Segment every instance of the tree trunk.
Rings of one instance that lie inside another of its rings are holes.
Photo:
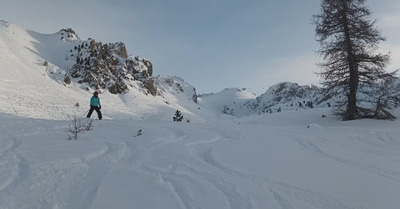
[[[350,75],[349,80],[349,87],[348,102],[346,111],[344,115],[343,120],[353,120],[357,119],[357,102],[356,104],[357,99],[357,95],[359,79],[358,72],[358,66],[353,50],[353,46],[350,35],[349,23],[347,17],[347,13],[348,13],[347,9],[346,0],[342,0],[343,13],[342,14],[344,31],[346,40],[347,60],[348,58],[349,71]]]
[[[346,120],[353,120],[357,119],[358,111],[356,100],[357,100],[358,80],[358,79],[357,75],[351,75],[353,74],[357,74],[356,70],[354,70],[350,69],[350,86],[348,98],[348,102],[346,111],[345,116],[343,119]]]

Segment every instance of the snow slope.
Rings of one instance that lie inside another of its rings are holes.
[[[64,120],[77,112],[75,104],[78,103],[83,111],[78,114],[84,115],[94,88],[88,90],[75,83],[67,86],[63,81],[69,61],[65,59],[67,52],[77,44],[72,42],[79,37],[73,37],[68,40],[60,40],[61,34],[42,34],[22,28],[11,23],[0,21],[0,112],[33,118],[52,119]],[[180,110],[193,120],[204,120],[191,113],[191,108],[195,111],[200,107],[190,108],[193,104],[194,88],[187,84],[183,80],[174,77],[169,78],[184,88],[179,90],[173,89],[162,89],[168,85],[164,82],[168,77],[160,76],[155,78],[155,82],[162,91],[162,95],[156,97],[146,94],[140,86],[132,85],[128,94],[115,95],[105,91],[101,92],[100,97],[105,117],[140,118],[150,118],[162,112],[167,112],[172,115],[167,118],[171,118],[176,109]],[[180,92],[179,99],[175,96]],[[43,65],[48,60],[48,66]]]
[[[0,114],[0,204],[0,208],[55,208],[59,209],[76,208],[142,208],[172,208],[232,208],[236,209],[251,208],[302,208],[306,209],[369,208],[397,209],[400,204],[399,196],[400,186],[400,134],[398,121],[382,121],[366,120],[343,122],[329,115],[329,109],[315,109],[244,118],[233,120],[218,120],[200,123],[178,123],[169,121],[117,119],[113,120],[95,121],[94,129],[79,136],[78,140],[68,140],[64,129],[69,122],[60,120],[28,119],[5,114]],[[135,136],[141,128],[143,134]],[[328,118],[322,118],[321,114],[327,114]]]
[[[50,57],[63,52],[41,44],[53,39],[55,44],[59,42],[58,34],[48,35],[36,33],[5,22],[0,22],[0,209],[26,209],[31,208],[50,209],[91,209],[128,208],[197,209],[201,208],[256,209],[272,208],[283,209],[374,209],[378,208],[397,209],[400,204],[400,140],[399,121],[360,120],[343,122],[331,115],[329,109],[306,109],[238,118],[220,113],[229,104],[239,105],[253,99],[254,95],[240,89],[227,89],[217,94],[203,95],[196,100],[195,88],[176,77],[159,76],[155,78],[155,83],[162,94],[155,97],[146,94],[136,86],[131,86],[128,94],[114,95],[105,91],[100,94],[105,119],[101,121],[95,120],[93,129],[79,135],[78,140],[69,140],[65,129],[69,124],[68,115],[85,116],[92,90],[88,91],[77,86],[65,86],[56,78],[62,78],[65,71],[61,60]],[[171,121],[176,109],[180,109],[186,120],[181,123]],[[42,64],[46,60],[51,61],[47,67]]]
[[[220,92],[202,95],[201,94],[199,98],[200,104],[206,108],[218,113],[222,114],[223,113],[232,115],[231,110],[228,106],[232,106],[239,107],[235,110],[236,116],[240,112],[240,108],[243,104],[247,102],[255,99],[256,97],[255,95],[249,92],[244,89],[232,88],[227,88]],[[249,112],[247,109],[244,111]]]

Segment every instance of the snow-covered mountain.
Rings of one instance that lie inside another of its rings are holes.
[[[396,209],[400,206],[400,143],[399,120],[391,121],[366,120],[341,121],[331,114],[328,104],[340,98],[320,96],[320,88],[313,86],[302,86],[292,83],[280,83],[271,87],[265,94],[257,96],[244,89],[230,88],[217,93],[198,95],[194,87],[177,76],[150,76],[158,69],[153,69],[150,60],[126,54],[122,44],[101,44],[92,40],[82,41],[72,29],[65,29],[50,35],[42,34],[2,21],[0,25],[0,209],[26,209],[30,208],[47,209],[107,209],[111,208],[172,209],[212,208],[225,209],[290,209],[294,208],[307,209],[373,209],[377,208]],[[64,130],[71,125],[70,114],[85,118],[93,91],[99,89],[104,121],[81,119],[94,122],[91,130],[80,133],[77,140],[67,140],[70,133]],[[183,123],[172,122],[172,117],[176,110],[180,110],[185,118]],[[96,46],[99,51],[90,53],[91,46]],[[282,112],[278,114],[260,114],[278,111],[279,107]],[[96,61],[103,70],[96,72]],[[80,68],[88,68],[91,73],[87,73]]]
[[[76,32],[72,29],[63,29],[53,34],[43,34],[26,29],[5,21],[0,21],[0,63],[1,75],[0,92],[1,101],[0,111],[7,113],[38,118],[52,118],[64,119],[66,115],[76,111],[74,104],[78,103],[86,108],[88,98],[94,90],[99,90],[105,113],[109,115],[129,115],[140,118],[154,114],[160,111],[174,111],[178,108],[184,113],[196,120],[205,120],[201,115],[225,114],[239,116],[269,112],[279,107],[285,110],[295,109],[298,105],[306,105],[303,101],[311,101],[315,103],[322,96],[317,96],[320,90],[316,87],[301,87],[296,84],[284,83],[278,84],[272,87],[264,94],[258,97],[244,89],[226,89],[217,93],[197,95],[195,88],[177,76],[152,76],[157,69],[153,69],[151,61],[134,55],[128,55],[128,51],[123,43],[104,44],[93,39],[81,40]],[[318,106],[325,107],[328,100]],[[47,111],[37,111],[42,109]]]
[[[231,114],[237,116],[249,115],[254,114],[274,113],[283,111],[304,109],[307,108],[322,108],[331,107],[341,97],[329,96],[324,96],[323,89],[316,86],[309,86],[307,85],[301,86],[296,83],[286,82],[282,82],[272,86],[263,94],[242,104],[231,104],[226,106],[225,109],[227,114]]]
[[[86,110],[91,94],[96,90],[100,91],[100,96],[106,116],[130,115],[139,118],[156,114],[160,111],[172,111],[179,109],[189,115],[193,115],[189,109],[197,109],[197,107],[189,108],[193,105],[196,106],[196,96],[195,88],[185,83],[181,78],[164,76],[151,77],[153,71],[151,61],[137,56],[128,55],[123,43],[109,44],[103,44],[92,39],[83,42],[72,29],[64,29],[54,34],[41,34],[1,20],[0,25],[0,111],[21,116],[37,118],[65,119],[66,115],[76,111],[75,103],[79,103],[82,111]]]
[[[0,111],[13,114],[38,118],[54,118],[63,119],[77,109],[74,104],[78,103],[86,107],[88,99],[94,90],[100,91],[106,117],[115,117],[115,115],[131,115],[131,117],[143,118],[157,115],[159,111],[174,112],[178,109],[194,120],[207,121],[206,115],[228,115],[239,117],[252,115],[313,108],[323,108],[335,106],[337,102],[345,99],[343,95],[336,94],[325,95],[322,88],[315,86],[301,86],[295,83],[283,82],[272,86],[263,94],[257,97],[245,89],[229,88],[216,93],[197,95],[195,87],[187,83],[181,78],[174,76],[152,76],[158,70],[153,68],[151,61],[134,55],[129,55],[125,46],[122,42],[104,44],[93,39],[81,40],[73,29],[63,29],[53,34],[43,34],[28,30],[11,23],[0,21],[0,65],[1,73],[0,94],[1,102]],[[367,95],[360,93],[361,101],[366,102],[376,94]],[[399,82],[395,82],[395,90],[400,88]],[[45,113],[37,109],[47,110]]]
[[[204,94],[199,96],[199,99],[202,105],[209,109],[214,110],[212,111],[231,115],[235,115],[232,111],[234,110],[229,108],[232,106],[238,107],[240,108],[247,102],[254,100],[257,97],[252,93],[250,92],[245,89],[231,88],[227,88],[222,91],[217,93]],[[238,112],[237,109],[236,112]]]

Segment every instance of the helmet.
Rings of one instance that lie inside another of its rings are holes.
[[[94,95],[98,95],[98,91],[94,91]]]

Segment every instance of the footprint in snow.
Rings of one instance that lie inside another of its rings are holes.
[[[311,123],[306,126],[307,128],[318,129],[324,129],[318,124],[315,123]]]

